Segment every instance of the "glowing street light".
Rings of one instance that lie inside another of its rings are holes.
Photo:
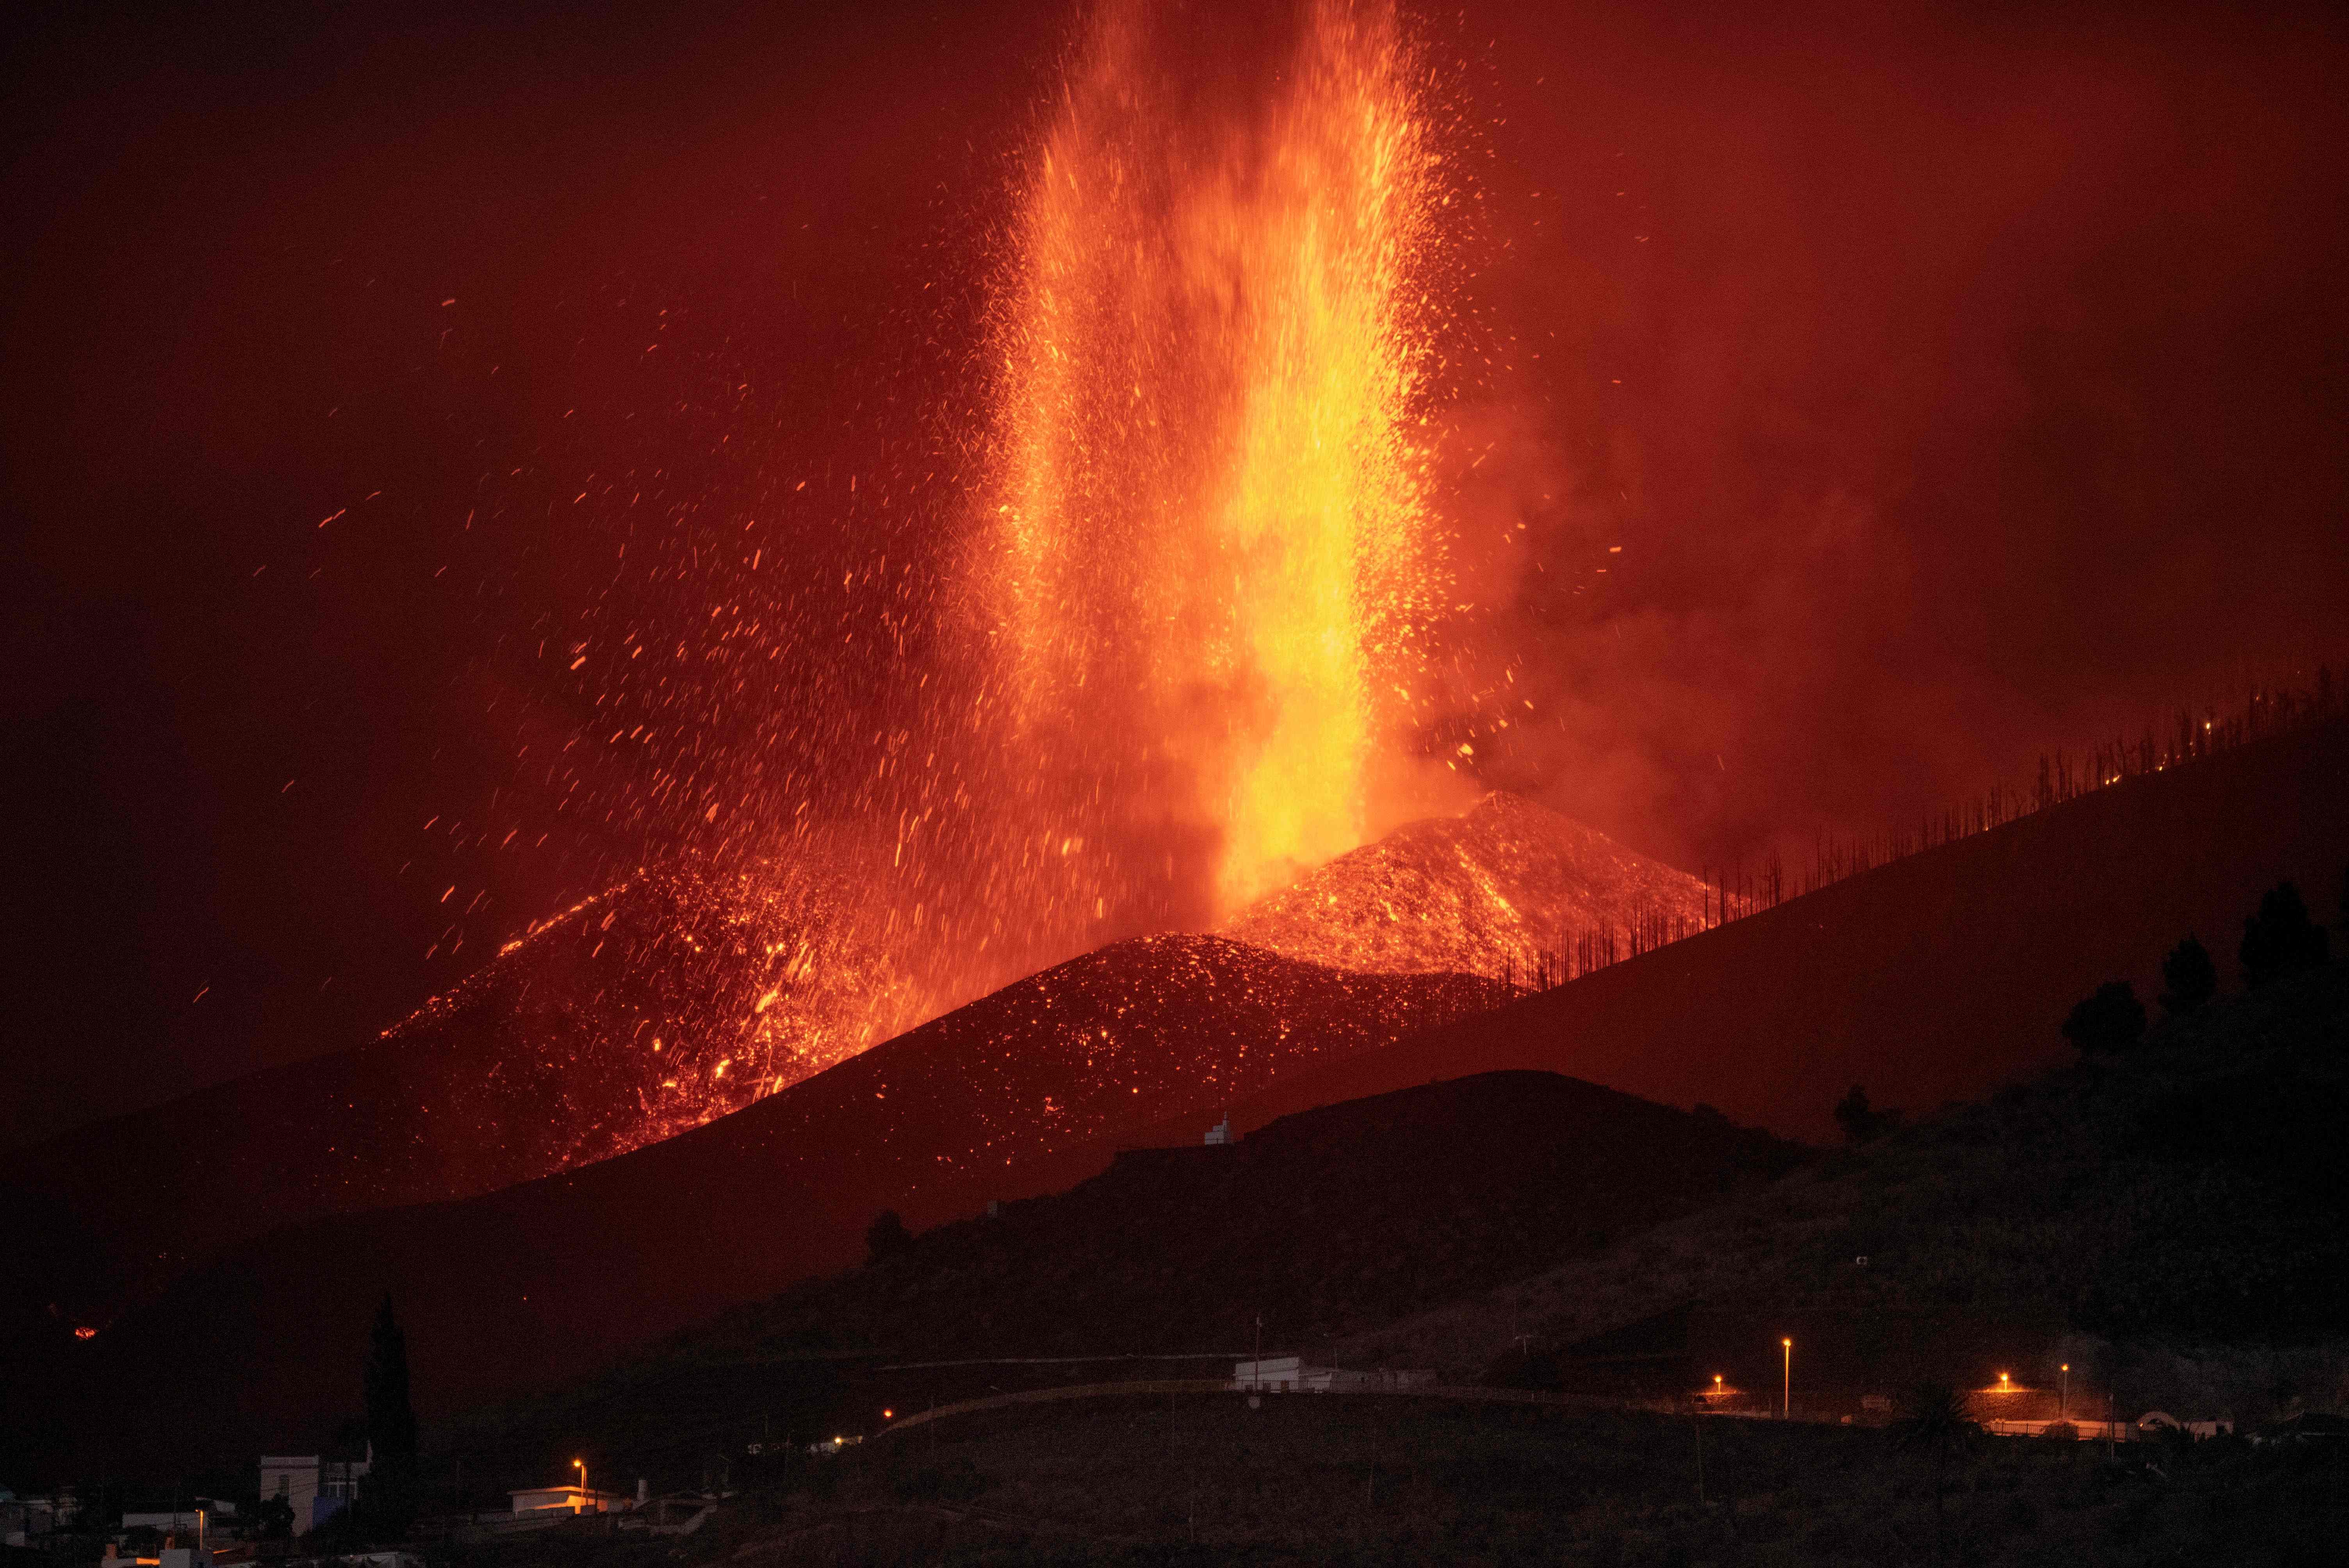
[[[2008,1393],[2013,1391],[2009,1374],[2003,1370],[1998,1374],[1999,1381],[1999,1387],[1998,1392]]]
[[[1781,1339],[1784,1355],[1784,1379],[1782,1390],[1782,1418],[1789,1418],[1791,1407],[1791,1337],[1785,1337]]]
[[[2068,1401],[2068,1382],[2069,1364],[2065,1363],[2061,1365],[2062,1383],[2059,1397],[2059,1419],[2066,1418]]]
[[[587,1485],[587,1475],[583,1460],[574,1459],[574,1464],[578,1472],[579,1501],[574,1507],[574,1513],[583,1512],[586,1502]]]

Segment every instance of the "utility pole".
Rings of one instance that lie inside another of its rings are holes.
[[[1702,1430],[1702,1411],[1701,1399],[1692,1403],[1692,1415],[1695,1436],[1697,1493],[1701,1510],[1706,1506],[1703,1464]]]

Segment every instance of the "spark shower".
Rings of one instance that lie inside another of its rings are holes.
[[[630,1105],[571,1110],[611,1152],[725,1113],[1015,978],[1123,937],[1209,928],[1427,805],[1409,745],[1431,623],[1446,608],[1442,553],[1426,506],[1425,376],[1441,308],[1436,220],[1447,200],[1417,65],[1391,6],[1339,0],[1198,9],[1114,0],[1092,14],[1009,176],[989,252],[974,404],[955,439],[974,456],[944,552],[845,575],[839,600],[795,568],[691,533],[649,570],[675,596],[655,624],[566,649],[615,748],[644,758],[619,811],[684,822],[687,854],[647,867],[533,930],[410,1023],[585,988],[562,1028],[492,1024],[548,1063],[601,1060]],[[844,540],[888,500],[868,496],[827,527]],[[552,984],[558,952],[593,978]]]
[[[1139,896],[1174,923],[1221,918],[1365,840],[1371,763],[1410,692],[1434,571],[1413,416],[1427,343],[1425,276],[1437,168],[1392,12],[1328,0],[1228,40],[1185,9],[1125,0],[1097,15],[1048,129],[1030,158],[989,345],[996,356],[994,502],[978,565],[981,611],[999,637],[1005,742],[1040,763],[1026,806],[1042,830],[1105,846],[1084,878],[1056,892],[1082,918]]]

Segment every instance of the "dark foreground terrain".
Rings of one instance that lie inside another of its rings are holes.
[[[1816,1142],[1836,1136],[1830,1109],[1853,1083],[1915,1112],[2030,1078],[2072,1057],[2056,1028],[2068,1007],[2100,983],[2127,976],[2150,997],[2162,954],[2198,929],[2224,960],[2245,912],[2282,876],[2296,877],[2326,908],[2349,852],[2349,725],[2334,720],[2104,789],[1927,851],[1495,1009],[1493,983],[1460,977],[1340,975],[1212,938],[1158,938],[1122,944],[1026,980],[692,1132],[617,1158],[460,1202],[317,1219],[241,1243],[84,1342],[40,1282],[63,1251],[20,1229],[16,1272],[1,1273],[0,1447],[58,1470],[178,1467],[321,1438],[351,1407],[351,1356],[385,1292],[396,1294],[419,1369],[415,1398],[427,1421],[563,1384],[695,1324],[855,1264],[874,1212],[895,1208],[916,1231],[982,1212],[988,1201],[1068,1191],[1134,1142],[1191,1141],[1225,1109],[1243,1135],[1298,1111],[1490,1071],[1563,1074],[1671,1108],[1709,1102],[1740,1123]],[[1594,1334],[1676,1305],[1650,1292],[1642,1311],[1572,1326]],[[1315,1323],[1358,1321],[1336,1295]],[[1534,1272],[1559,1255],[1526,1252],[1517,1264]]]
[[[462,1568],[623,1568],[684,1563],[1268,1563],[1879,1564],[1906,1563],[2331,1564],[2349,1520],[2349,1470],[2337,1445],[2207,1442],[2104,1447],[2073,1440],[1978,1439],[1938,1460],[1883,1429],[1726,1418],[1552,1411],[1369,1396],[1268,1396],[1255,1410],[1238,1395],[1176,1395],[998,1411],[911,1429],[830,1460],[798,1459],[740,1491],[690,1536],[653,1539],[593,1520],[524,1538],[437,1547]]]

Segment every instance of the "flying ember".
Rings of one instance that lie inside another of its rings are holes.
[[[596,621],[615,631],[547,645],[599,719],[586,731],[611,792],[580,791],[571,748],[532,765],[565,809],[645,834],[648,852],[608,878],[597,899],[502,953],[489,974],[419,1015],[514,1011],[515,1049],[535,1060],[602,1063],[564,1089],[579,1150],[616,1150],[726,1113],[937,1014],[1102,944],[1154,933],[1206,931],[1401,820],[1381,764],[1413,754],[1409,704],[1426,690],[1424,644],[1450,596],[1426,496],[1429,348],[1441,324],[1437,224],[1445,172],[1419,84],[1427,79],[1388,5],[1341,0],[1179,8],[1113,0],[1089,16],[1034,134],[1012,154],[975,339],[984,351],[957,425],[981,459],[939,512],[843,474],[804,537],[832,556],[795,570],[697,512],[644,549],[626,521],[616,557],[635,595]],[[572,1143],[528,1158],[567,1164]]]

